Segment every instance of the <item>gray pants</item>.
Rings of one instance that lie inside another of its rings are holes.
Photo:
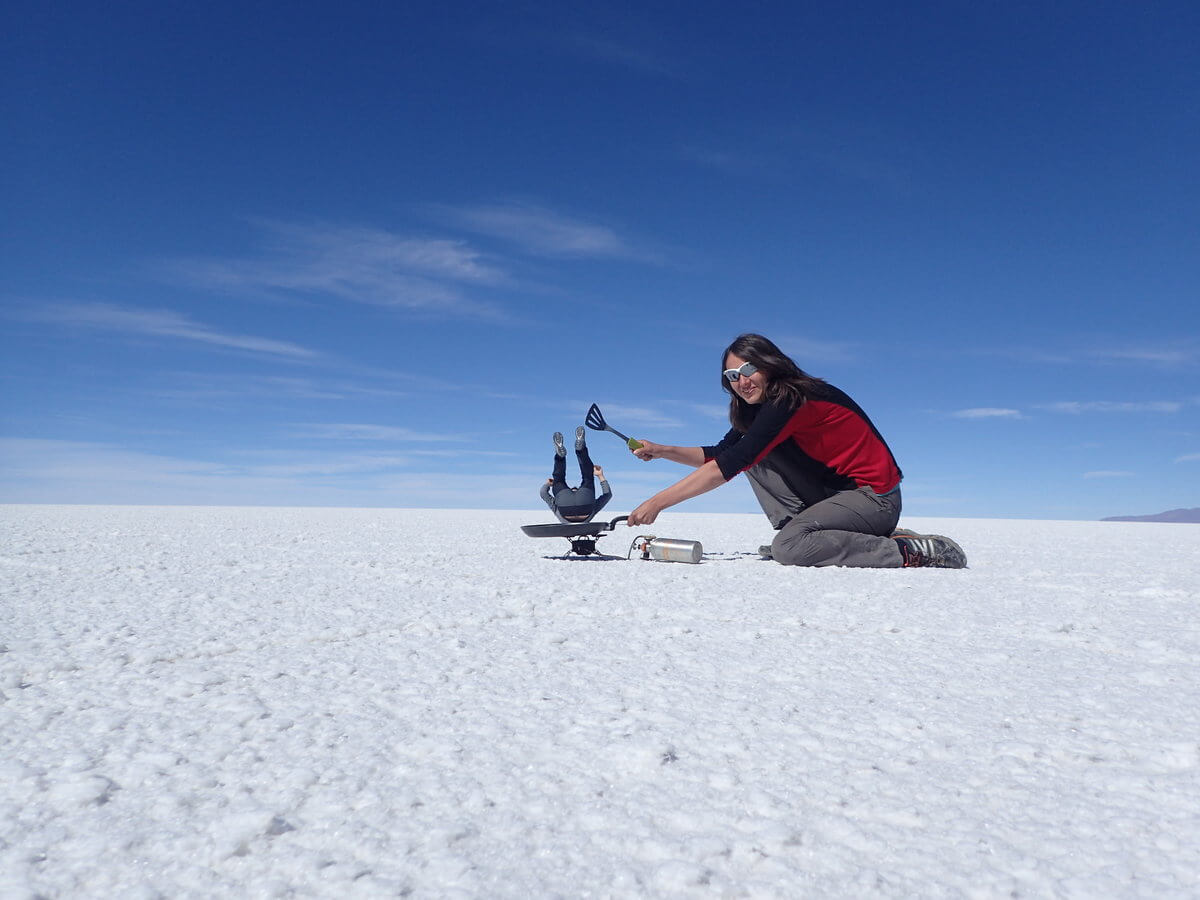
[[[773,559],[785,565],[867,567],[891,568],[903,566],[903,558],[896,541],[889,537],[899,521],[901,509],[901,496],[899,486],[881,496],[868,487],[840,492],[822,501],[806,506],[768,461],[764,461],[745,471],[760,504],[778,533],[771,545]]]

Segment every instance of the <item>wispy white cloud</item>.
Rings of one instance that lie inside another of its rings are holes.
[[[435,212],[463,229],[509,242],[534,255],[575,258],[617,258],[656,261],[657,255],[644,249],[633,246],[610,226],[574,219],[537,205],[513,203],[454,208],[437,206]]]
[[[898,196],[909,196],[915,190],[914,167],[922,162],[924,151],[896,133],[884,134],[861,123],[852,127],[829,120],[819,121],[806,118],[801,126],[780,128],[766,124],[750,135],[731,138],[725,133],[701,137],[681,146],[677,154],[686,162],[740,176],[752,175],[777,180],[795,180],[798,171],[820,177],[864,183]]]
[[[68,327],[106,331],[129,335],[187,340],[239,351],[298,360],[316,359],[321,354],[295,343],[257,336],[228,333],[196,321],[185,315],[168,310],[126,307],[105,303],[81,303],[77,304],[53,304],[26,312],[27,318]]]
[[[394,470],[408,464],[407,457],[397,456],[356,455],[354,456],[326,458],[292,462],[258,464],[244,467],[242,474],[255,477],[284,478],[361,474]]]
[[[299,436],[310,438],[336,440],[409,442],[453,442],[468,441],[473,439],[458,435],[419,432],[401,427],[355,423],[307,424],[299,427]]]
[[[421,275],[465,283],[494,284],[505,280],[505,272],[488,261],[482,253],[462,241],[442,238],[417,239],[382,230],[362,227],[335,227],[305,226],[275,222],[263,222],[262,226],[275,236],[277,247],[284,253],[299,249],[312,253],[318,262],[328,264],[326,281],[337,282],[340,267],[377,273],[381,269]]]
[[[573,259],[618,259],[661,263],[661,253],[633,244],[609,226],[566,216],[536,204],[508,203],[458,207],[428,206],[422,210],[444,226],[444,230],[498,239],[510,245],[510,256],[483,251],[462,236],[415,236],[377,228],[253,220],[263,237],[259,252],[237,258],[172,260],[154,267],[159,277],[195,288],[254,296],[308,301],[331,299],[388,307],[418,314],[503,321],[510,317],[501,304],[486,297],[487,290],[511,290],[518,282],[509,271],[520,266],[519,255]]]
[[[1091,354],[1098,358],[1116,361],[1125,361],[1145,363],[1169,367],[1181,366],[1196,362],[1199,355],[1195,347],[1187,347],[1176,344],[1169,346],[1142,346],[1117,348],[1095,351]]]
[[[508,459],[520,457],[522,454],[512,451],[483,450],[483,449],[438,448],[437,450],[410,450],[410,456],[435,457],[442,459],[459,458],[474,458],[478,457],[493,458],[504,458]]]
[[[381,503],[377,488],[379,481],[407,465],[406,457],[374,454],[309,455],[282,452],[265,461],[235,462],[192,459],[103,443],[19,438],[0,438],[0,498],[8,502],[97,503],[294,504],[298,496],[313,504],[368,505]]]
[[[603,404],[601,409],[607,424],[627,434],[632,427],[673,429],[682,427],[683,423],[677,419],[650,408],[612,404]]]
[[[726,149],[720,149],[693,144],[684,144],[678,152],[684,160],[701,166],[739,174],[755,171],[761,167],[761,161],[747,155]]]
[[[309,226],[264,221],[257,223],[269,238],[262,257],[227,260],[177,260],[166,266],[166,275],[202,287],[227,291],[274,294],[293,293],[308,297],[327,296],[349,301],[425,312],[493,318],[503,317],[500,307],[468,295],[468,289],[505,285],[509,278],[498,264],[464,241],[441,238],[413,238],[378,229],[313,225]]]
[[[715,419],[728,422],[729,410],[729,405],[707,404],[692,404],[691,408],[706,418]]]
[[[1030,363],[1070,366],[1088,366],[1130,364],[1169,369],[1185,367],[1200,362],[1200,340],[1181,338],[1136,344],[1117,345],[1114,341],[1099,345],[1097,341],[1087,342],[1080,340],[1075,342],[1063,341],[1050,348],[1028,347],[1005,347],[983,348],[973,351],[982,355],[998,357]]]
[[[249,453],[238,462],[189,459],[163,453],[146,452],[103,443],[12,438],[0,440],[0,458],[6,462],[7,474],[33,479],[88,480],[128,482],[170,482],[190,487],[219,482],[235,486],[247,479],[372,472],[395,469],[409,464],[406,456],[370,454],[319,455],[295,453]]]
[[[222,403],[231,399],[308,400],[344,400],[351,397],[374,397],[392,399],[408,396],[410,391],[367,383],[358,383],[339,378],[327,379],[243,373],[203,373],[186,371],[162,376],[150,390],[152,396],[178,401],[198,403]]]
[[[571,32],[562,36],[559,42],[563,50],[572,54],[587,57],[600,62],[644,73],[674,78],[680,76],[682,70],[678,61],[662,53],[628,39],[617,39],[580,32]]]
[[[1136,473],[1130,471],[1112,470],[1098,470],[1083,473],[1082,477],[1086,479],[1099,479],[1120,478],[1135,477]]]
[[[1103,414],[1118,413],[1178,413],[1186,404],[1179,401],[1068,401],[1041,405],[1037,407],[1049,411],[1077,415],[1087,413],[1099,413]]]
[[[774,177],[788,170],[788,154],[765,149],[757,144],[754,148],[719,146],[696,143],[687,143],[678,148],[677,155],[683,162],[739,177],[752,176]]]
[[[1019,410],[1007,408],[980,407],[959,410],[949,414],[955,418],[974,419],[1003,418],[1010,419],[1024,418]]]
[[[70,473],[85,478],[91,478],[101,469],[107,469],[117,464],[130,463],[131,472],[151,459],[158,460],[157,464],[144,470],[142,475],[152,475],[158,471],[173,474],[215,474],[223,468],[215,463],[177,459],[124,449],[100,443],[27,438],[0,438],[0,456],[5,474],[22,478]]]
[[[1194,453],[1192,454],[1186,454],[1175,458],[1174,462],[1178,463],[1189,462],[1195,462],[1200,461],[1200,453]]]
[[[539,12],[536,23],[522,28],[520,13],[509,16],[513,20],[505,31],[508,46],[524,55],[535,49],[544,48],[577,61],[596,63],[625,70],[636,75],[676,78],[683,77],[690,66],[677,54],[678,42],[664,43],[662,31],[630,4],[619,8],[593,3],[589,5],[561,5],[555,14],[547,16],[545,11]]]
[[[345,453],[317,454],[284,449],[243,454],[241,461],[205,461],[99,443],[50,440],[0,438],[0,502],[23,503],[169,504],[261,506],[421,507],[526,510],[540,505],[535,493],[547,473],[539,467],[514,467],[498,460],[487,478],[464,477],[462,467],[414,469],[407,458],[413,454]],[[633,467],[616,477],[623,483],[642,484],[649,495],[675,478],[668,471]],[[722,492],[727,503],[745,503],[736,492]]]
[[[825,340],[817,340],[811,338],[783,335],[776,342],[803,369],[811,369],[814,364],[823,364],[854,362],[860,355],[860,346],[852,342]]]

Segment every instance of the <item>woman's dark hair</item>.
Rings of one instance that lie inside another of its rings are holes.
[[[726,367],[725,361],[731,354],[755,365],[766,377],[765,400],[795,407],[802,405],[811,390],[825,381],[805,372],[773,342],[760,334],[746,333],[737,337],[722,353],[721,362],[722,374]],[[730,422],[734,429],[745,433],[757,412],[737,394],[732,384],[721,374],[722,389],[730,394]]]

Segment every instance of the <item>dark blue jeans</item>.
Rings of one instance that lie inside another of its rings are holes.
[[[566,459],[555,454],[551,488],[556,507],[560,515],[567,518],[581,517],[581,521],[591,517],[595,501],[595,485],[594,466],[586,446],[576,451],[582,479],[580,487],[576,488],[569,487],[566,482]]]

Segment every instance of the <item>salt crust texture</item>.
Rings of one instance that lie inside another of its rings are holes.
[[[667,514],[648,532],[703,541],[706,559],[697,566],[623,559],[634,532],[622,526],[599,545],[618,559],[558,559],[566,541],[526,539],[516,526],[546,519],[530,512],[9,506],[0,508],[0,897],[32,897],[1088,897],[1196,897],[1200,884],[1200,525],[908,519],[901,524],[953,534],[971,557],[967,571],[796,569],[761,560],[753,550],[771,537],[761,516]]]

